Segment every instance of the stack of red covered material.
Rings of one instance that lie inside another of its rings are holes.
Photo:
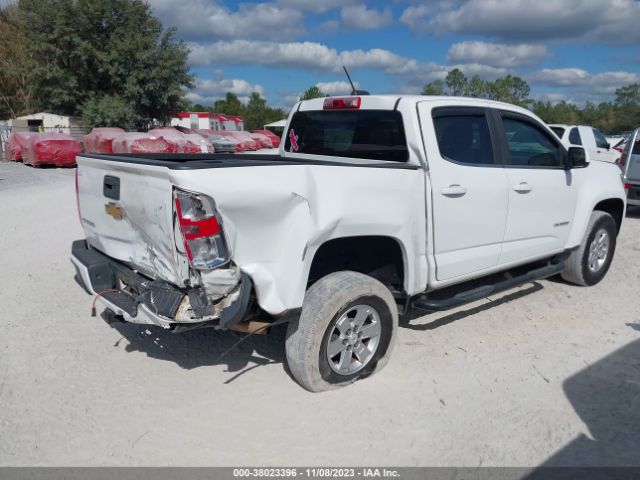
[[[114,154],[119,153],[177,153],[174,145],[170,144],[164,139],[149,133],[133,132],[129,132],[120,135],[112,140],[112,149]]]
[[[109,154],[113,153],[112,140],[126,132],[120,128],[94,128],[89,134],[84,137],[84,150],[88,153]]]
[[[198,153],[213,153],[213,148],[212,143],[196,134],[185,134],[173,128],[167,127],[151,129],[148,133],[162,138],[172,146],[176,153],[189,153],[193,154]]]
[[[31,132],[14,132],[10,134],[8,141],[5,145],[5,154],[4,152],[5,159],[13,161],[22,161],[23,157],[22,151],[26,146],[29,140],[29,137],[35,133]]]
[[[185,133],[184,136],[189,143],[189,153],[214,153],[214,148],[212,142],[209,140],[196,133]]]
[[[34,166],[44,165],[67,166],[76,166],[76,157],[82,150],[82,144],[69,135],[60,133],[34,133],[29,136],[29,140],[22,150],[22,155],[23,163]]]

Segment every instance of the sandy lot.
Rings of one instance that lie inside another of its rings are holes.
[[[384,372],[348,388],[323,394],[309,394],[294,383],[285,371],[282,329],[267,337],[255,337],[220,362],[217,356],[239,338],[238,334],[205,330],[176,335],[133,325],[111,325],[90,316],[91,299],[75,284],[68,256],[72,240],[83,237],[77,220],[72,170],[37,170],[18,164],[0,163],[0,306],[0,465],[178,465],[430,465],[449,466],[640,465],[640,209],[629,209],[610,274],[595,288],[577,288],[555,280],[534,283],[448,313],[425,316],[402,326],[393,356]]]

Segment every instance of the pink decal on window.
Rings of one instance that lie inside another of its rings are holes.
[[[299,146],[297,142],[298,138],[295,134],[294,130],[292,128],[289,133],[290,145],[290,151],[292,152],[296,152],[299,150]]]

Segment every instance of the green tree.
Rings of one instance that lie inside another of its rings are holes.
[[[136,113],[131,104],[126,101],[123,97],[103,95],[97,96],[85,102],[83,106],[81,122],[83,127],[88,130],[94,127],[120,127],[126,130],[135,129],[137,118]]]
[[[525,106],[531,103],[531,101],[528,97],[530,92],[530,88],[527,82],[518,76],[513,76],[509,74],[504,77],[499,78],[492,82],[487,83],[488,88],[487,89],[489,98],[496,100],[523,106]]]
[[[308,100],[316,98],[321,98],[326,97],[329,95],[327,93],[323,92],[316,86],[312,86],[307,89],[300,98],[300,101],[304,100]]]
[[[469,81],[466,88],[464,95],[470,97],[483,98],[487,96],[488,92],[488,88],[487,83],[483,80],[477,75],[473,75]]]
[[[184,89],[192,87],[192,77],[189,73],[187,62],[188,50],[183,42],[176,40],[174,29],[164,30],[160,21],[152,15],[148,4],[142,0],[18,0],[18,5],[21,27],[30,61],[30,82],[38,100],[39,108],[70,115],[87,112],[86,125],[102,124],[111,118],[130,118],[136,127],[143,128],[155,120],[166,121],[172,112],[185,108]]]
[[[257,92],[253,92],[250,96],[245,108],[244,121],[245,129],[249,130],[262,129],[265,124],[278,120],[280,120],[286,117],[286,113],[280,109],[272,108],[267,105],[265,99],[260,96]]]
[[[18,10],[15,5],[9,5],[0,10],[0,119],[13,117],[30,112],[33,102],[33,92],[29,80],[29,66],[30,60],[26,48],[24,35],[20,29]]]
[[[633,106],[640,107],[640,83],[636,83],[630,85],[621,87],[615,90],[615,96],[616,94],[615,103],[619,106],[625,108]]]
[[[445,85],[444,80],[435,80],[425,85],[422,90],[422,95],[435,95],[433,96],[445,95]]]
[[[460,96],[464,95],[466,90],[467,90],[468,80],[466,77],[459,69],[455,68],[448,73],[444,81],[449,90],[450,94],[454,96]]]
[[[244,108],[237,95],[231,92],[227,92],[224,100],[219,100],[214,103],[213,111],[216,112],[236,116],[240,116],[244,114]]]

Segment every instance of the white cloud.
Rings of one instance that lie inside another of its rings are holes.
[[[539,62],[549,55],[546,47],[542,45],[521,44],[513,45],[509,45],[476,41],[463,41],[465,42],[456,43],[451,46],[448,52],[448,61],[452,63],[460,63],[464,64],[473,63],[478,63],[498,67],[507,67],[511,68],[526,65],[534,64]]]
[[[352,89],[350,84],[346,81],[335,81],[331,82],[320,82],[315,85],[322,91],[330,95],[347,95],[351,93]],[[355,81],[354,85],[357,90],[360,86],[359,82]]]
[[[569,39],[596,39],[604,42],[633,44],[640,41],[640,2],[633,0],[567,0],[562,2],[519,0],[468,0],[454,1],[442,0],[426,3],[407,7],[401,16],[401,21],[417,33],[430,33],[443,34],[458,33],[476,35],[484,35],[512,41],[544,38],[548,40]]]
[[[260,84],[253,84],[241,79],[223,79],[221,72],[216,72],[215,79],[196,79],[194,90],[186,94],[187,99],[194,103],[209,104],[224,97],[228,91],[238,96],[243,103],[246,103],[250,94],[257,91],[263,98],[265,94],[265,90]]]
[[[406,8],[401,15],[400,22],[405,24],[412,30],[418,33],[424,33],[427,29],[426,24],[428,15],[431,13],[431,9],[426,5],[413,5]]]
[[[405,74],[415,72],[419,69],[419,64],[416,60],[398,55],[384,49],[352,50],[338,51],[316,42],[271,42],[240,40],[233,41],[221,41],[205,45],[193,43],[189,45],[192,50],[189,58],[191,65],[242,64],[296,68],[320,71],[340,71],[344,65],[351,69],[366,68],[378,69],[387,73],[398,74]]]
[[[628,84],[640,82],[640,73],[620,71],[615,71],[594,73],[590,73],[582,69],[576,68],[567,68],[563,69],[544,69],[528,76],[528,80],[534,84],[559,87],[570,87],[579,91],[589,91],[595,94],[610,94],[615,92],[615,89]]]
[[[207,40],[227,38],[268,39],[272,40],[293,38],[303,32],[303,14],[298,10],[270,3],[240,4],[236,12],[231,11],[224,5],[216,1],[200,0],[191,0],[184,2],[177,6],[175,0],[149,0],[153,12],[162,20],[165,25],[177,27],[180,38],[187,40]]]
[[[322,13],[335,8],[358,3],[362,0],[277,0],[277,4],[284,7],[295,9],[301,11],[308,11],[318,13]]]
[[[346,6],[341,9],[341,19],[346,28],[353,30],[379,29],[389,25],[393,22],[392,14],[390,9],[386,8],[382,11],[367,8],[365,4],[360,5]]]

